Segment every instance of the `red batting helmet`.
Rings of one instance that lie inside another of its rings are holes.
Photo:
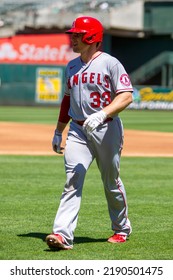
[[[96,19],[92,17],[84,16],[80,17],[78,17],[73,23],[71,29],[67,30],[66,33],[83,33],[84,35],[82,39],[83,42],[90,45],[91,44],[97,42],[102,42],[103,36],[103,27],[101,23]]]

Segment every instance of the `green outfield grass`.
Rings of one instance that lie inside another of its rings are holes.
[[[128,242],[121,244],[110,244],[106,240],[112,233],[100,175],[94,162],[87,174],[84,187],[81,209],[79,216],[78,225],[75,234],[75,242],[74,249],[69,251],[59,251],[54,252],[50,251],[45,242],[45,236],[51,232],[53,222],[65,180],[65,176],[62,156],[12,156],[0,155],[1,198],[0,211],[1,209],[0,230],[0,260],[7,260],[88,260],[138,260],[142,259],[149,260],[157,260],[161,259],[166,260],[172,259],[173,253],[172,227],[173,215],[173,206],[172,193],[173,179],[172,174],[173,166],[173,162],[172,158],[122,158],[121,165],[121,176],[126,186],[129,208],[129,217],[132,223],[133,228],[133,232]]]
[[[139,111],[135,110],[126,110],[119,114],[123,121],[125,129],[146,130],[154,131],[169,132],[173,132],[173,112],[169,111],[155,111],[143,110]],[[34,123],[51,124],[55,124],[56,122],[59,109],[58,107],[32,107],[0,106],[0,121],[6,121],[23,122]]]
[[[45,238],[52,230],[52,226],[65,180],[63,156],[14,156],[0,155],[0,175],[1,197],[0,209],[1,213],[0,226],[0,260],[112,260],[151,260],[170,260],[173,256],[172,226],[173,216],[173,204],[172,195],[173,177],[173,158],[154,158],[122,157],[121,164],[121,176],[126,186],[129,208],[129,215],[133,228],[133,232],[128,242],[121,244],[110,244],[106,240],[112,233],[105,197],[99,172],[94,161],[87,174],[84,187],[82,203],[77,228],[75,234],[74,250],[54,252],[50,251],[45,242]],[[160,111],[136,111],[126,110],[120,114],[125,128],[130,129],[159,131],[164,132],[173,132],[173,123],[172,112]],[[56,124],[58,108],[42,107],[20,107],[0,106],[0,121],[25,122],[31,123]]]

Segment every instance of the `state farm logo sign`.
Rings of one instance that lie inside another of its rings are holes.
[[[0,58],[1,60],[5,59],[12,60],[19,60],[40,61],[48,61],[53,62],[57,61],[68,60],[69,58],[69,47],[66,45],[62,45],[59,49],[55,48],[51,48],[49,45],[45,45],[45,47],[35,47],[37,46],[24,43],[26,44],[21,44],[18,51],[14,49],[13,45],[9,43],[5,43],[0,46]]]
[[[65,64],[75,56],[70,47],[69,42],[69,38],[65,35],[50,35],[41,35],[37,36],[31,35],[33,36],[16,36],[9,39],[0,39],[0,62],[22,63],[26,63],[59,64]]]

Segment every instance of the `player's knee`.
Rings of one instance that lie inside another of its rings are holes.
[[[82,187],[84,180],[86,172],[86,170],[82,164],[78,164],[73,170],[72,172],[68,172],[67,174],[67,178],[65,186],[65,190],[66,192],[68,191],[72,191],[81,187]]]

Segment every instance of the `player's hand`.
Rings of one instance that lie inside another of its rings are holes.
[[[91,134],[94,129],[96,128],[106,120],[107,116],[107,114],[102,110],[96,113],[91,114],[85,121],[83,125],[84,129],[86,130],[88,134]]]
[[[62,154],[60,144],[61,146],[62,138],[62,132],[59,132],[56,128],[52,142],[52,146],[53,150],[57,153]]]

